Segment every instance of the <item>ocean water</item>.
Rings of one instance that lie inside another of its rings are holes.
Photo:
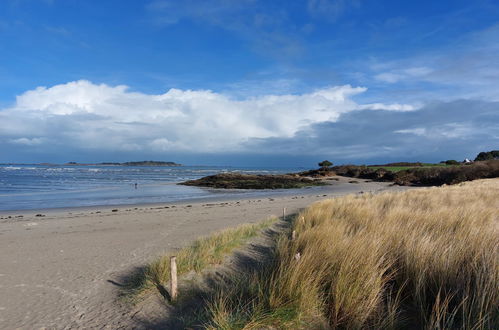
[[[78,166],[58,165],[54,166],[34,165],[0,165],[0,211],[75,207],[116,205],[169,202],[216,197],[223,195],[258,195],[258,192],[240,191],[224,191],[202,188],[177,185],[176,183],[222,172],[239,172],[257,174],[273,174],[295,172],[304,168],[255,168],[183,166],[179,167],[131,166]]]

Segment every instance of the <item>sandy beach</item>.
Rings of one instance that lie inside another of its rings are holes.
[[[22,329],[123,328],[145,328],[133,316],[139,311],[118,300],[119,285],[127,274],[163,253],[176,250],[199,237],[221,229],[245,223],[253,223],[274,216],[281,216],[284,207],[289,215],[318,200],[353,193],[406,189],[385,183],[360,180],[356,183],[349,183],[350,179],[342,178],[328,186],[289,191],[280,195],[272,195],[247,199],[230,199],[162,204],[91,208],[5,212],[0,213],[0,329]]]

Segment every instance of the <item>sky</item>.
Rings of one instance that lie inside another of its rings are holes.
[[[159,0],[1,0],[0,5],[0,162],[93,162],[155,159],[194,165],[273,166],[312,166],[325,158],[337,164],[366,164],[406,161],[436,162],[448,159],[474,158],[480,151],[499,149],[499,2],[495,0],[402,1],[398,0],[307,0],[284,1],[256,0],[187,0],[181,1]]]

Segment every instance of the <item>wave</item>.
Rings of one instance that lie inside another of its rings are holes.
[[[19,170],[23,168],[20,167],[8,166],[6,167],[2,167],[3,169],[8,170]]]

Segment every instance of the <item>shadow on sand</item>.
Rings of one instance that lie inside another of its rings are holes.
[[[296,213],[282,218],[270,228],[264,231],[262,235],[228,257],[222,265],[206,270],[201,274],[191,274],[180,278],[179,289],[179,295],[176,301],[172,302],[168,290],[162,285],[156,284],[157,291],[161,296],[163,300],[159,307],[165,309],[160,317],[151,317],[146,313],[134,313],[133,322],[136,328],[155,329],[204,329],[210,320],[207,310],[207,302],[212,301],[218,294],[236,287],[242,283],[241,279],[247,278],[247,274],[251,274],[259,272],[264,272],[272,267],[275,262],[275,246],[278,236],[288,234],[292,223],[295,219]],[[141,286],[136,280],[144,277],[139,276],[144,269],[138,268],[119,283],[112,281],[108,281],[122,288],[124,295],[129,295],[131,290]]]

